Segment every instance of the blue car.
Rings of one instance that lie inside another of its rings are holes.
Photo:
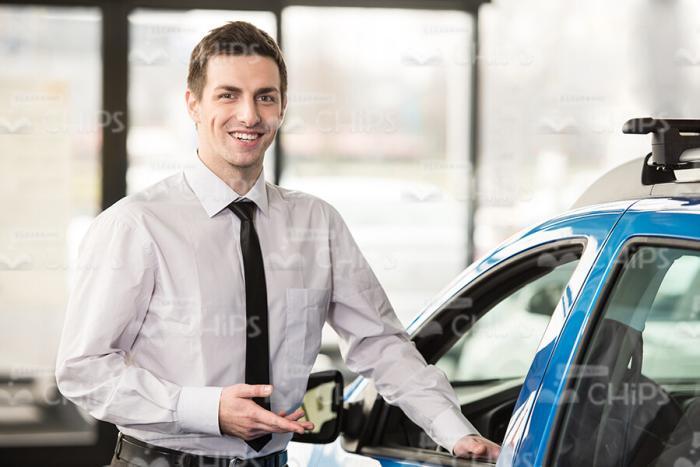
[[[569,212],[516,235],[464,271],[413,321],[408,330],[423,357],[446,372],[459,398],[464,415],[487,437],[503,445],[497,466],[653,466],[688,467],[700,465],[700,182],[676,180],[698,168],[700,164],[687,157],[686,150],[700,147],[700,121],[637,119],[628,121],[622,131],[635,134],[652,133],[653,153],[613,170],[591,187]],[[289,446],[290,466],[332,466],[495,465],[487,459],[455,459],[437,445],[398,408],[385,403],[369,380],[359,378],[343,389],[339,372],[312,374],[304,406],[317,431],[297,436]]]

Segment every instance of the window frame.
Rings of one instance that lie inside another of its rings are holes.
[[[553,254],[559,259],[574,252],[579,263],[567,282],[567,287],[579,267],[591,267],[580,262],[588,247],[588,239],[584,236],[573,236],[546,242],[519,252],[505,259],[482,273],[455,292],[427,319],[416,330],[411,337],[417,348],[429,364],[433,364],[455,345],[472,326],[467,327],[460,333],[456,333],[449,340],[445,340],[431,331],[431,324],[437,322],[444,327],[466,313],[479,315],[474,319],[470,318],[467,323],[474,324],[505,299],[528,284],[542,277],[564,263],[558,263],[553,267],[537,265],[537,259],[543,254]],[[350,452],[377,457],[398,458],[406,460],[432,463],[438,465],[476,465],[474,460],[458,459],[446,453],[410,447],[382,446],[380,441],[392,407],[385,403],[372,385],[368,385],[359,399],[372,406],[364,428],[355,445],[343,439],[343,447]],[[471,306],[467,309],[448,306],[453,302],[473,294],[475,289],[486,289],[481,295],[488,296],[487,306],[474,313],[479,306]],[[541,272],[519,281],[534,266],[540,268]],[[516,401],[521,388],[517,388]],[[490,291],[496,292],[489,296]]]
[[[561,437],[564,420],[568,411],[568,405],[562,403],[562,399],[569,396],[575,388],[576,379],[572,376],[572,369],[580,367],[586,356],[590,344],[601,321],[614,289],[631,257],[642,247],[652,247],[686,249],[700,252],[700,240],[694,240],[649,235],[633,236],[622,243],[618,254],[612,258],[613,268],[604,282],[601,292],[597,298],[590,316],[584,328],[579,345],[574,349],[572,362],[564,376],[564,388],[556,405],[556,411],[551,431],[543,436],[547,438],[544,445],[546,450],[542,465],[550,467],[555,459],[557,447]]]

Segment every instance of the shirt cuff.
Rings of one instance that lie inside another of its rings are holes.
[[[453,449],[458,440],[468,435],[474,435],[481,436],[477,429],[465,418],[458,407],[452,406],[439,413],[430,425],[430,433],[431,438],[454,455]]]
[[[177,415],[181,431],[185,433],[197,433],[221,436],[219,424],[219,405],[222,387],[182,387],[177,405]]]

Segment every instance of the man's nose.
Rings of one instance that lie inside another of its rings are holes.
[[[253,97],[242,98],[237,108],[237,118],[239,122],[248,127],[253,127],[260,121],[260,117]]]

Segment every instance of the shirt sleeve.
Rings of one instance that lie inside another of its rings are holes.
[[[218,420],[218,407],[221,388],[209,387],[200,388],[179,386],[131,363],[130,352],[145,317],[156,282],[156,270],[155,247],[141,226],[126,213],[108,209],[95,218],[80,245],[74,283],[69,297],[56,365],[56,376],[58,387],[63,395],[94,417],[117,425],[166,433],[199,433],[220,435]]]
[[[331,213],[330,246],[332,270],[332,298],[327,320],[341,339],[340,350],[348,368],[374,381],[376,388],[388,404],[399,406],[409,418],[418,425],[437,443],[452,453],[455,443],[465,435],[480,434],[471,423],[463,416],[456,396],[444,372],[433,365],[428,365],[407,334],[397,317],[385,293],[342,219],[335,209],[329,206]]]

